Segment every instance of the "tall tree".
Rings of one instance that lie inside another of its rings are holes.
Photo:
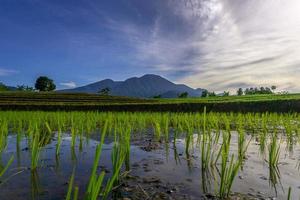
[[[36,81],[35,86],[36,90],[43,91],[41,92],[48,91],[52,91],[56,89],[56,84],[55,86],[54,81],[46,76],[40,76]]]
[[[179,93],[178,98],[187,98],[188,96],[188,92],[184,92],[180,94]]]
[[[242,96],[243,94],[244,93],[242,88],[239,88],[237,92],[238,97],[239,96]]]
[[[102,89],[98,92],[100,95],[109,95],[110,90],[111,89],[107,87]]]
[[[8,91],[9,89],[6,85],[1,82],[0,83],[0,91]]]
[[[203,90],[201,96],[202,97],[207,97],[208,95],[208,90]]]

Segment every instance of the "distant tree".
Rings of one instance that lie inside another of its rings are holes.
[[[31,87],[24,85],[18,85],[16,90],[19,91],[24,91],[31,92],[36,90],[32,87]]]
[[[208,90],[203,90],[201,96],[202,97],[208,97]]]
[[[158,99],[158,98],[162,98],[162,96],[160,95],[155,95],[157,96],[153,96],[153,98]]]
[[[271,86],[272,91],[274,92],[277,88],[274,84],[273,86]]]
[[[208,96],[210,97],[214,97],[217,96],[215,92],[208,92]]]
[[[1,82],[0,83],[0,91],[9,91],[9,89],[6,85]]]
[[[100,95],[109,95],[110,90],[111,89],[107,87],[102,89],[98,92]]]
[[[184,92],[180,94],[179,93],[178,98],[187,98],[188,96],[188,92]]]
[[[239,88],[237,92],[238,97],[239,96],[241,96],[245,93],[244,92],[242,88]]]
[[[265,94],[272,94],[274,93],[273,86],[271,88],[267,87],[262,87],[256,88],[258,87],[252,88],[246,88],[244,92],[245,95],[250,95]],[[238,91],[239,93],[240,89],[242,91],[241,87]],[[275,89],[277,88],[275,87],[274,87]]]
[[[224,91],[223,94],[223,96],[230,96],[230,92],[228,91]]]
[[[35,89],[39,91],[45,92],[46,91],[52,91],[56,89],[56,85],[55,85],[53,80],[48,78],[49,77],[44,76],[40,76],[36,81],[35,85]]]

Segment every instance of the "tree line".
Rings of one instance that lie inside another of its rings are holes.
[[[36,86],[32,87],[25,85],[19,85],[15,88],[6,86],[5,84],[0,82],[0,91],[24,91],[31,92],[35,91],[48,92],[53,91],[56,89],[56,85],[55,85],[54,81],[46,76],[41,76],[36,79],[35,85]]]

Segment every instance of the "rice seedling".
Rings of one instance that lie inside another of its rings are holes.
[[[273,167],[277,167],[278,165],[280,153],[280,145],[278,143],[277,134],[273,134],[275,135],[272,135],[271,141],[268,149],[269,151],[269,157],[268,161],[269,165]]]
[[[228,131],[223,133],[223,142],[222,146],[220,150],[221,158],[220,182],[220,185],[218,194],[220,198],[227,198],[230,194],[232,185],[236,176],[237,176],[241,163],[239,159],[235,161],[234,155],[230,155],[229,151],[230,147],[231,136],[228,132],[230,130],[226,130]]]
[[[292,188],[290,186],[288,190],[288,195],[287,200],[291,200],[291,194]]]
[[[101,155],[102,149],[102,144],[103,146],[105,136],[107,129],[108,122],[106,120],[104,127],[102,131],[102,134],[100,144],[98,144],[96,150],[95,157],[91,174],[87,189],[85,196],[85,199],[90,200],[96,200],[98,197],[99,196],[102,185],[103,180],[105,175],[105,172],[101,172],[100,175],[97,175],[97,170],[99,163]]]
[[[31,171],[30,181],[31,183],[31,199],[38,199],[38,197],[41,192],[41,186],[39,176],[37,171],[35,170],[33,171]]]
[[[0,167],[0,178],[3,176],[13,162],[14,160],[14,156],[11,156],[8,162],[2,169]]]
[[[40,134],[38,130],[37,126],[36,124],[35,128],[31,134],[32,136],[31,153],[31,170],[35,170],[38,166],[39,157],[40,149],[39,141],[40,139]]]
[[[70,179],[69,182],[67,194],[65,200],[71,200],[71,195],[72,197],[73,187],[74,189],[73,197],[73,200],[77,200],[78,198],[78,193],[79,189],[76,185],[75,187],[75,189],[74,186],[75,170],[76,169],[74,169]]]
[[[89,142],[98,137],[97,133],[102,130],[101,141],[103,136],[109,139],[115,138],[111,156],[112,166],[112,176],[107,180],[104,172],[97,172],[93,166],[85,199],[110,198],[114,187],[122,180],[120,174],[123,164],[126,171],[130,171],[131,151],[131,139],[137,135],[142,136],[153,130],[155,139],[160,142],[165,142],[165,148],[166,152],[164,156],[168,160],[170,138],[173,146],[175,163],[180,163],[179,151],[185,152],[188,167],[192,169],[192,161],[198,159],[201,165],[202,186],[208,186],[202,189],[209,192],[209,181],[216,177],[213,170],[219,170],[219,185],[214,187],[220,198],[225,198],[230,195],[232,185],[239,171],[245,163],[245,156],[252,137],[256,138],[259,143],[259,150],[269,165],[270,182],[274,185],[280,181],[280,174],[277,168],[282,141],[287,143],[289,151],[293,151],[293,146],[299,145],[300,137],[300,118],[298,114],[275,114],[271,113],[257,114],[250,113],[244,114],[206,112],[206,108],[203,113],[139,113],[83,112],[0,112],[0,152],[4,152],[7,145],[7,137],[8,133],[15,131],[17,140],[17,151],[22,153],[23,143],[25,139],[28,144],[31,161],[30,166],[32,170],[37,169],[39,165],[39,158],[40,152],[44,146],[52,142],[53,133],[57,133],[57,141],[55,148],[55,153],[58,163],[58,156],[62,150],[63,133],[69,132],[72,138],[70,144],[74,154],[78,137],[79,152],[85,148],[84,142]],[[97,146],[94,165],[99,166],[101,152]],[[199,157],[194,155],[195,149],[201,151]],[[182,149],[177,144],[182,142]],[[75,193],[76,188],[73,187],[72,193]],[[82,153],[77,159],[80,161]],[[237,142],[237,150],[234,143]]]
[[[59,156],[61,146],[62,140],[62,131],[60,126],[59,126],[57,134],[57,138],[56,149],[56,156]]]

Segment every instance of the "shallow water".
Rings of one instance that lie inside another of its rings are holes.
[[[96,145],[99,143],[99,135],[95,134],[88,139],[83,137],[82,146],[82,150],[80,150],[80,140],[77,138],[75,151],[71,151],[71,138],[67,133],[63,137],[60,156],[56,158],[55,153],[56,138],[54,137],[42,150],[40,156],[40,166],[35,173],[31,173],[30,167],[30,152],[28,149],[26,138],[22,140],[17,148],[16,135],[8,135],[8,145],[6,150],[2,156],[2,163],[6,164],[12,154],[15,158],[13,163],[2,178],[2,182],[0,186],[0,200],[42,199],[49,200],[64,199],[67,192],[68,182],[75,167],[75,185],[79,187],[79,199],[83,197],[89,178],[93,163]],[[138,137],[132,140],[130,159],[131,170],[130,171],[130,176],[135,178],[125,180],[123,185],[119,187],[120,196],[135,199],[143,198],[140,195],[150,196],[154,199],[164,198],[163,197],[155,198],[155,194],[180,199],[199,199],[206,193],[214,194],[218,187],[217,178],[214,181],[213,174],[218,178],[217,169],[212,169],[210,175],[203,175],[201,168],[201,160],[199,148],[195,143],[188,156],[185,151],[185,139],[177,139],[174,144],[171,138],[169,144],[151,141],[151,136],[145,137]],[[288,188],[292,186],[292,199],[298,199],[300,195],[300,172],[298,168],[300,151],[299,146],[295,146],[292,154],[285,149],[286,144],[282,143],[280,157],[279,172],[280,176],[275,184],[270,181],[270,171],[268,165],[263,155],[259,152],[259,147],[254,140],[252,140],[246,154],[246,158],[243,168],[239,173],[235,180],[232,190],[235,193],[240,193],[246,195],[250,200],[251,197],[264,199],[276,197],[279,199],[287,199]],[[111,173],[111,151],[113,144],[111,139],[107,139],[103,147],[99,170],[105,170],[109,176]],[[231,152],[237,154],[237,139],[234,133],[232,135]],[[195,135],[193,140],[197,141],[197,135]]]

